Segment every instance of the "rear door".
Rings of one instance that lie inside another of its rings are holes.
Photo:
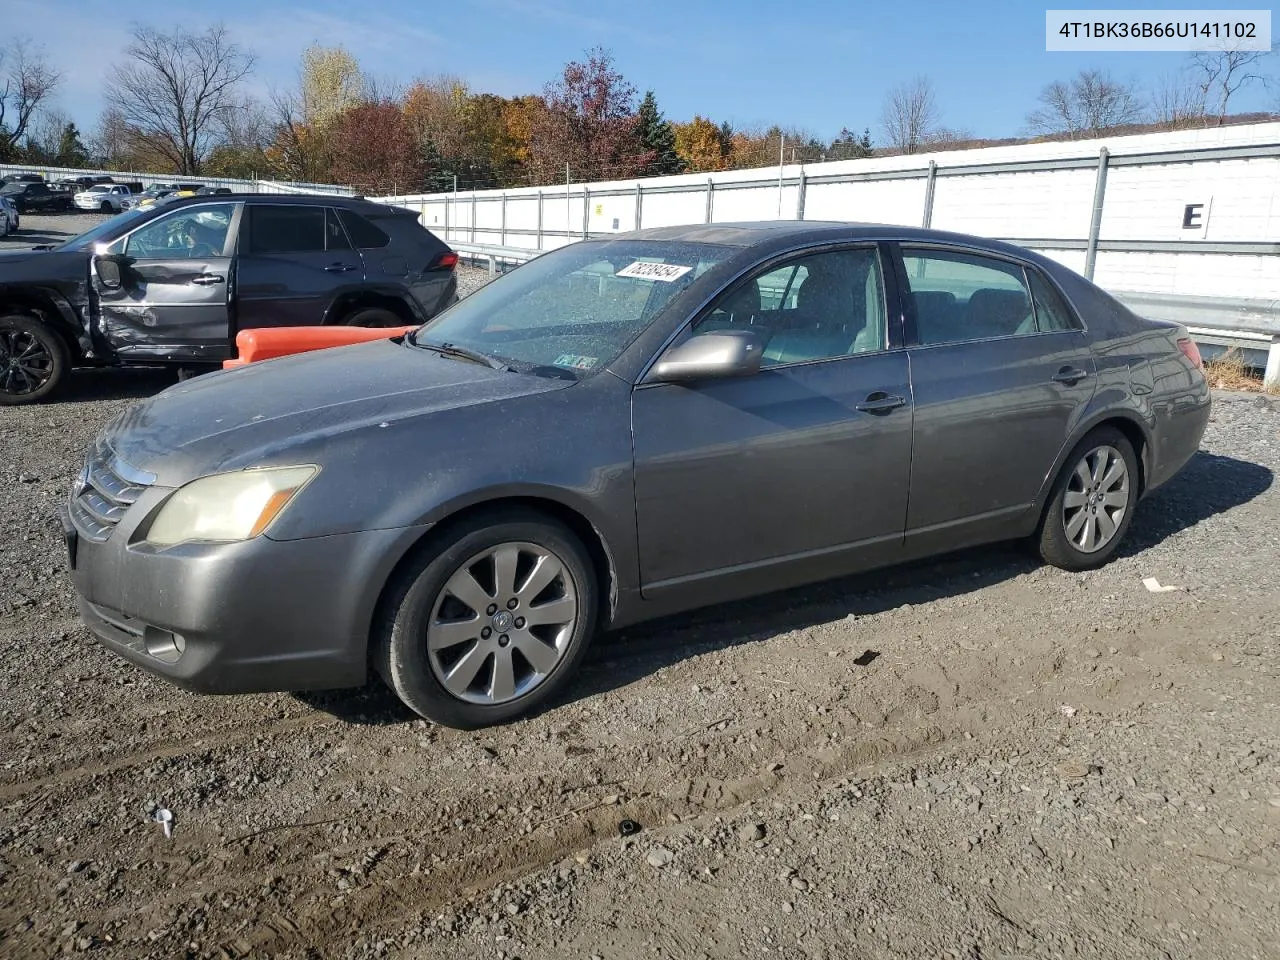
[[[120,356],[178,361],[216,361],[230,357],[228,298],[240,205],[226,202],[186,206],[150,221],[113,243],[107,253],[124,257],[119,288],[106,288],[94,267],[92,278],[96,294],[99,332]]]
[[[236,327],[241,328],[323,324],[330,305],[343,294],[360,290],[364,282],[363,262],[334,211],[323,205],[251,203],[246,206],[246,229],[237,265]]]
[[[1096,382],[1094,360],[1084,330],[1059,293],[1038,269],[1012,260],[961,249],[903,245],[899,265],[906,297],[915,415],[907,544],[929,550],[998,537],[1021,523],[1062,448],[1092,398]]]

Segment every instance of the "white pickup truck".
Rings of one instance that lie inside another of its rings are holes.
[[[84,210],[98,210],[104,212],[120,212],[124,207],[124,200],[131,195],[128,187],[121,184],[98,184],[75,194],[73,201],[76,208]]]

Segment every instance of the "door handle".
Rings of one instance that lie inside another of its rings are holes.
[[[353,265],[338,263],[334,263],[323,268],[326,272],[337,273],[348,272],[357,268]]]
[[[1068,366],[1060,369],[1051,378],[1054,382],[1063,383],[1068,385],[1072,385],[1088,377],[1088,372],[1082,369]]]
[[[195,277],[190,281],[194,284],[201,285],[210,285],[224,283],[226,279],[221,275],[203,274]]]
[[[876,414],[887,413],[899,407],[904,406],[907,402],[905,398],[897,395],[891,395],[881,391],[877,391],[869,395],[866,399],[855,406],[858,411]]]

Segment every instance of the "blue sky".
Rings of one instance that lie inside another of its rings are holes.
[[[474,90],[510,95],[539,91],[566,63],[597,43],[611,50],[622,73],[642,92],[652,87],[669,119],[686,120],[699,113],[740,126],[796,123],[827,139],[845,125],[859,131],[869,126],[876,141],[885,90],[920,73],[933,79],[943,124],[982,136],[1018,136],[1044,85],[1087,67],[1107,68],[1118,78],[1147,83],[1182,66],[1186,54],[1049,53],[1044,50],[1045,4],[991,1],[980,5],[942,0],[899,2],[745,0],[648,5],[616,0],[466,0],[450,4],[385,0],[375,3],[220,0],[215,5],[131,0],[127,5],[97,0],[7,0],[6,34],[17,34],[25,20],[65,76],[57,105],[87,130],[92,130],[101,107],[99,86],[116,52],[124,47],[131,18],[167,28],[180,18],[186,26],[201,26],[215,10],[237,37],[260,57],[254,85],[259,92],[295,82],[299,53],[311,42],[345,45],[373,74],[403,81],[444,72],[462,76]],[[1275,95],[1257,90],[1241,94],[1232,109],[1266,109]],[[1160,8],[1156,4],[1126,3],[1125,9]],[[1280,77],[1280,62],[1269,70]]]

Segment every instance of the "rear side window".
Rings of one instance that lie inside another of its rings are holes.
[[[260,255],[308,252],[320,252],[325,249],[326,229],[324,207],[250,205],[247,210],[250,218],[250,253]]]
[[[1004,261],[970,254],[939,250],[903,250],[903,260],[916,320],[917,338],[921,345],[930,345],[1034,334],[1039,333],[1022,266]]]
[[[387,246],[389,242],[389,236],[377,226],[364,217],[349,210],[340,210],[339,214],[342,222],[355,246],[361,249],[381,248]]]
[[[1034,269],[1027,270],[1039,331],[1044,332],[1071,330],[1076,328],[1076,324],[1069,309],[1057,290]]]

